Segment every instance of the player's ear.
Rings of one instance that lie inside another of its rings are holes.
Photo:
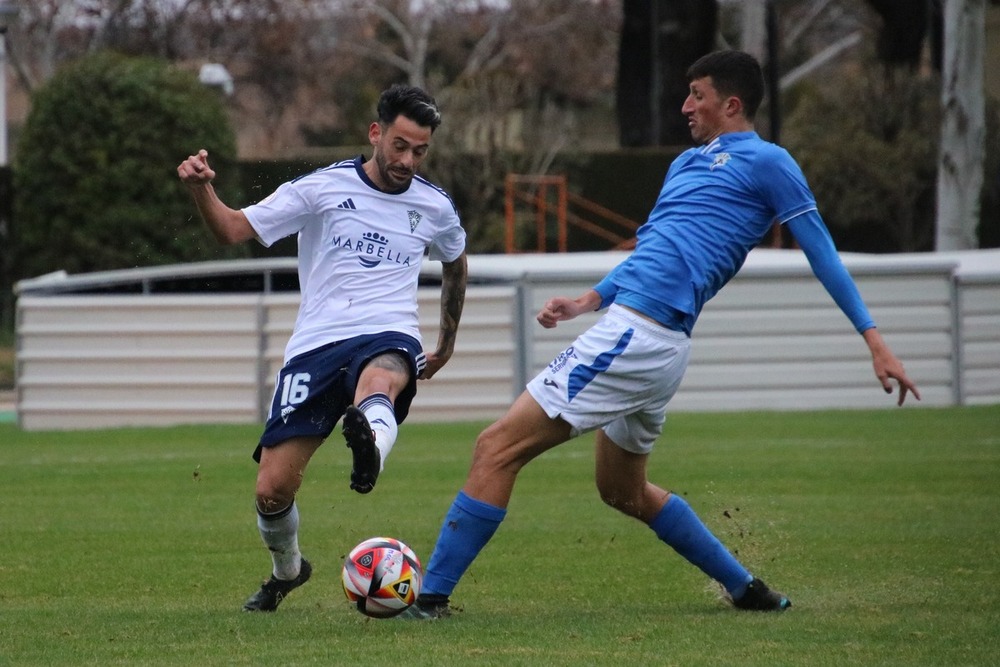
[[[380,124],[376,121],[377,122],[372,122],[369,128],[369,140],[371,145],[377,145],[381,138],[382,129]]]
[[[727,115],[732,116],[742,115],[744,107],[742,100],[736,96],[729,96],[726,101],[725,108]]]

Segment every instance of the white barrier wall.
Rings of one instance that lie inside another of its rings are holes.
[[[965,405],[994,404],[1000,401],[1000,272],[994,264],[964,273],[957,278],[958,312],[961,339],[958,346],[960,369],[958,375],[960,382],[958,402]]]
[[[867,346],[803,262],[786,264],[758,262],[746,267],[718,296],[707,304],[692,334],[692,360],[679,392],[672,401],[670,410],[759,410],[884,407],[888,403],[876,383]],[[953,312],[952,262],[889,271],[875,263],[852,262],[852,274],[878,326],[921,389],[922,405],[951,405],[957,402]],[[529,376],[535,373],[571,341],[569,327],[536,333]],[[530,310],[536,311],[560,284],[533,284]],[[589,283],[564,285],[574,295]],[[596,318],[591,316],[572,329],[579,332]]]
[[[73,280],[20,283],[17,310],[17,414],[21,427],[32,430],[191,423],[254,423],[263,419],[299,301],[296,293],[147,295],[63,294]],[[705,309],[694,331],[692,362],[671,410],[772,410],[826,408],[893,407],[896,402],[877,387],[865,344],[812,275],[800,252],[755,250],[741,273]],[[595,313],[546,331],[533,318],[546,299],[559,293],[574,297],[589,287],[625,256],[614,252],[581,255],[470,257],[470,285],[454,358],[437,377],[421,384],[409,418],[414,422],[486,420],[498,417],[531,377],[599,316]],[[844,256],[881,330],[922,390],[922,406],[1000,403],[1000,252],[975,253],[975,262],[962,255]],[[420,289],[421,331],[428,348],[437,340],[439,288]],[[138,280],[128,272],[115,272],[114,279]],[[436,265],[427,265],[426,275],[433,277]],[[157,275],[170,275],[165,267],[156,268]],[[107,286],[106,273],[97,282]]]
[[[112,426],[220,422],[251,422],[259,418],[259,326],[261,306],[260,296],[164,296],[150,297],[130,296],[48,296],[19,298],[17,312],[17,408],[19,424],[26,429],[62,429]]]
[[[192,423],[252,423],[262,420],[270,403],[273,385],[294,320],[299,301],[297,293],[264,295],[114,296],[26,296],[18,302],[17,412],[20,425],[27,430]],[[481,287],[468,295],[460,335],[461,345],[444,372],[421,385],[409,419],[415,421],[480,419],[499,413],[510,401],[513,378],[513,287]],[[428,288],[420,291],[422,335],[429,346],[437,340],[439,290]]]

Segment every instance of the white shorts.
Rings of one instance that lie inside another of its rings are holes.
[[[662,429],[667,404],[679,387],[689,361],[690,339],[683,333],[661,327],[620,306],[612,305],[606,314],[528,383],[527,390],[551,419],[559,417],[571,425],[573,437],[600,428],[619,446],[630,452],[648,454]]]

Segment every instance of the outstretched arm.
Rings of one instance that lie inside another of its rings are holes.
[[[420,379],[429,379],[448,362],[453,353],[459,323],[464,306],[468,270],[466,256],[464,252],[459,258],[452,262],[443,262],[442,267],[441,310],[440,331],[436,351],[427,354],[427,364]]]
[[[226,206],[218,197],[212,184],[217,173],[208,165],[208,153],[203,148],[195,155],[190,156],[177,167],[178,175],[182,182],[188,186],[200,215],[213,234],[220,243],[228,245],[243,242],[255,237],[256,233],[244,213]]]
[[[901,406],[904,402],[908,391],[913,393],[915,399],[920,400],[920,393],[913,381],[908,378],[901,362],[896,357],[885,342],[876,328],[873,327],[864,331],[862,335],[871,352],[874,370],[886,393],[891,394],[893,389],[890,379],[895,379],[899,386],[899,393],[897,404]]]
[[[899,383],[898,405],[902,405],[908,392],[912,392],[916,399],[920,400],[920,394],[915,384],[907,376],[900,361],[893,353],[878,331],[861,297],[853,280],[842,263],[827,229],[818,213],[814,211],[791,219],[787,224],[806,256],[814,273],[841,309],[849,318],[864,338],[872,357],[874,372],[887,394],[892,392],[891,378]]]

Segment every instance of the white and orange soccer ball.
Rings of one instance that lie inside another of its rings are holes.
[[[412,549],[398,539],[384,537],[376,537],[365,540],[356,546],[346,557],[342,572],[343,586],[347,597],[361,613],[374,618],[388,618],[400,614],[415,602],[420,590],[422,578],[421,564]]]

